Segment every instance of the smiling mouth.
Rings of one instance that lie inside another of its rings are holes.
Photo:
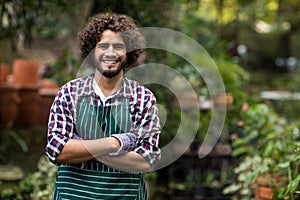
[[[101,58],[100,61],[108,65],[116,64],[116,63],[120,62],[121,59],[119,58],[112,58],[114,59],[110,58]]]

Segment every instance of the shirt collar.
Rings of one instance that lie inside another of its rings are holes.
[[[127,77],[123,76],[122,84],[120,89],[115,93],[111,96],[122,96],[126,98],[132,98],[134,93],[134,86],[131,80],[130,81]],[[88,95],[96,95],[95,90],[94,92],[93,84],[94,74],[91,74],[86,80],[83,86],[83,89],[84,95],[90,96]]]
[[[116,95],[120,95],[125,97],[126,98],[132,98],[134,93],[134,91],[133,93],[134,88],[131,82],[127,77],[123,76],[123,81],[122,85],[120,89],[117,93]]]

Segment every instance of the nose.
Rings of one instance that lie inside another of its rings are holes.
[[[114,45],[109,45],[108,49],[108,53],[111,54],[115,54],[115,50],[113,46]]]
[[[109,58],[113,58],[118,57],[118,55],[116,51],[113,46],[114,45],[110,45],[104,50],[103,51],[103,57]]]
[[[110,57],[114,57],[118,56],[117,53],[116,54],[114,47],[113,49],[113,45],[110,45],[107,49],[105,53],[105,56]]]
[[[108,52],[113,52],[113,46],[111,45],[109,45],[108,50]]]

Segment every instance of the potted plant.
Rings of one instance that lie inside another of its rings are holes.
[[[271,199],[283,199],[285,198],[294,199],[298,191],[300,176],[298,174],[300,157],[299,152],[300,148],[299,135],[299,130],[296,124],[287,121],[276,113],[266,104],[257,104],[250,106],[245,104],[243,108],[242,118],[238,123],[238,131],[232,137],[233,156],[239,157],[239,164],[235,169],[235,173],[238,174],[237,181],[229,186],[223,191],[226,193],[235,192],[236,196],[248,198],[257,194],[256,199],[263,199],[258,196],[261,190],[266,191],[266,186],[273,193],[263,197],[268,200],[267,196]],[[258,188],[261,186],[265,187],[262,189]]]

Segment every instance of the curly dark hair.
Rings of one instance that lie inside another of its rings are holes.
[[[141,35],[136,29],[136,24],[133,19],[128,16],[119,14],[110,14],[106,13],[104,14],[100,13],[102,14],[97,14],[91,17],[88,21],[85,27],[79,35],[79,45],[81,53],[81,59],[84,60],[86,59],[87,64],[92,65],[93,61],[88,59],[88,55],[93,51],[100,39],[102,34],[106,30],[110,30],[116,32],[120,32],[126,46],[126,52],[127,59],[124,67],[127,68],[132,65],[136,63],[139,56],[144,50],[145,44],[145,40]]]

